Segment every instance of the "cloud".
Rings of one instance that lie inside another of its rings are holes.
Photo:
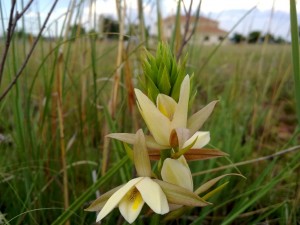
[[[289,1],[285,0],[228,0],[225,5],[223,0],[202,0],[201,13],[206,16],[219,21],[221,28],[228,31],[232,29],[249,9],[256,5],[257,9],[255,10],[237,26],[234,32],[239,32],[247,35],[251,30],[260,30],[264,32],[269,31],[279,36],[287,37],[289,33]],[[76,1],[78,5],[73,15],[72,24],[81,22],[87,30],[92,29],[94,21],[98,22],[98,16],[103,15],[110,16],[117,19],[116,6],[116,1],[112,0],[96,0],[93,9],[90,5],[90,1]],[[37,34],[39,26],[38,17],[42,23],[44,21],[53,3],[53,0],[44,0],[42,1],[34,1],[34,3],[26,15],[25,24],[25,29],[29,32]],[[52,15],[48,24],[46,35],[60,35],[64,21],[68,12],[68,8],[71,1],[59,1],[57,6]],[[143,5],[146,27],[155,24],[157,20],[156,9],[156,0],[146,0]],[[138,13],[137,0],[126,0],[126,23],[138,23]],[[178,0],[162,0],[160,1],[163,18],[176,13]],[[4,15],[8,17],[10,5],[10,1],[5,1],[3,8],[5,10]],[[91,9],[95,10],[96,20],[91,20],[90,13]],[[195,11],[200,1],[193,1],[193,11]],[[189,7],[191,0],[183,0],[185,7]],[[274,13],[271,18],[271,11],[274,2]],[[184,12],[182,4],[182,14]],[[19,23],[19,28],[23,24]],[[80,6],[79,2],[84,4]],[[5,23],[8,21],[4,18]],[[97,23],[95,28],[97,29]]]

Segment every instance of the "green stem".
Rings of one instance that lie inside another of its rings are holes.
[[[60,215],[52,224],[53,225],[57,225],[64,224],[72,215],[76,213],[76,209],[77,210],[82,207],[82,206],[90,197],[92,195],[97,191],[100,186],[108,182],[114,175],[116,173],[120,170],[120,168],[128,162],[128,157],[126,156],[121,160],[103,176],[92,185],[80,196],[71,204],[69,208]]]
[[[297,15],[296,4],[295,0],[290,0],[290,14],[291,30],[292,50],[292,58],[294,75],[295,87],[296,106],[296,110],[298,122],[298,126],[299,128],[300,120],[300,69],[299,62],[299,37]]]
[[[171,156],[171,151],[173,150],[169,149],[165,149],[167,150],[161,150],[160,153],[161,156],[159,161],[158,164],[157,171],[157,173],[160,177],[162,167],[163,165],[163,163],[166,158],[170,158]]]

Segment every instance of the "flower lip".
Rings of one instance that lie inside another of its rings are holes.
[[[176,107],[177,104],[175,100],[169,96],[168,96],[164,94],[158,94],[157,98],[156,105],[160,112],[163,114],[171,121],[173,120],[173,118]]]
[[[169,208],[167,199],[165,194],[159,184],[148,177],[139,177],[131,180],[112,195],[108,200],[102,209],[99,213],[96,221],[98,222],[101,220],[116,207],[118,206],[121,213],[127,222],[131,223],[135,221],[141,210],[145,202],[155,213],[162,214],[169,212]]]
[[[131,180],[117,191],[110,197],[102,209],[98,214],[96,222],[98,222],[101,220],[117,206],[122,199],[135,185],[137,183],[143,179],[142,177],[138,177]]]

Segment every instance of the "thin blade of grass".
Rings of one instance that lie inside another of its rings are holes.
[[[275,179],[274,179],[266,185],[259,191],[250,199],[248,199],[248,201],[240,207],[236,207],[236,209],[232,211],[232,213],[228,215],[221,225],[224,225],[231,224],[236,218],[248,208],[260,199],[265,195],[271,190],[272,190],[279,181],[283,178],[285,173],[281,173],[280,176]]]
[[[296,106],[296,110],[298,122],[298,128],[299,130],[300,118],[300,74],[299,47],[299,34],[297,17],[296,2],[295,0],[290,0],[290,17],[291,29],[292,53],[293,71],[294,69],[293,75],[294,73],[295,90]]]
[[[57,225],[64,224],[76,211],[77,210],[82,207],[83,204],[97,191],[100,186],[106,183],[118,172],[120,168],[128,162],[128,158],[129,157],[125,156],[116,164],[103,176],[92,185],[82,194],[70,205],[68,209],[61,214],[52,224],[53,225]]]

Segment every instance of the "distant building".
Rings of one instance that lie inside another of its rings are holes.
[[[215,20],[210,19],[203,16],[200,16],[197,20],[197,17],[191,15],[190,20],[190,24],[188,32],[192,32],[195,23],[197,23],[194,35],[194,38],[195,42],[205,44],[217,44],[221,41],[225,39],[228,33],[228,32],[223,30],[219,28],[219,22]],[[162,20],[162,31],[165,39],[170,40],[173,34],[175,28],[176,20],[176,16],[174,15],[166,18]],[[182,35],[185,31],[185,25],[187,20],[187,16],[180,16],[180,31]]]

